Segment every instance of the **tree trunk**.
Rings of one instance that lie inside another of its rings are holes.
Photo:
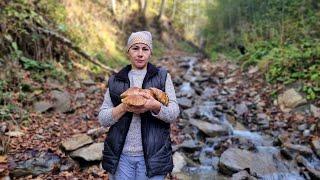
[[[141,1],[143,0],[138,0],[139,13],[140,12],[142,11],[142,2]]]
[[[162,0],[161,3],[159,11],[159,14],[157,19],[158,19],[159,21],[162,16],[164,9],[165,4],[165,0]]]
[[[144,0],[144,2],[142,12],[142,13],[145,18],[147,6],[148,3],[148,0]]]
[[[116,0],[112,0],[112,11],[113,15],[116,15]]]
[[[171,18],[173,21],[176,13],[176,0],[173,0],[173,8]]]

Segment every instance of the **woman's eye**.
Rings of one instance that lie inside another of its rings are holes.
[[[143,48],[143,51],[149,51],[149,49],[147,48]]]
[[[134,50],[138,50],[140,48],[135,47],[131,48]]]

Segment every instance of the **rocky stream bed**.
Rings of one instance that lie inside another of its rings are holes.
[[[298,83],[290,87],[266,85],[257,67],[253,67],[243,73],[238,66],[222,57],[220,61],[213,63],[206,59],[201,59],[196,56],[169,56],[161,58],[160,63],[168,68],[175,84],[177,99],[181,109],[181,113],[176,123],[172,124],[172,136],[174,159],[174,169],[171,178],[180,179],[276,179],[320,179],[320,166],[319,113],[319,108],[309,103],[297,92]],[[74,177],[73,172],[77,169],[90,174],[86,179],[106,179],[107,175],[101,168],[100,162],[102,157],[103,140],[108,129],[99,127],[96,116],[98,111],[100,100],[94,105],[89,105],[96,112],[83,113],[79,121],[70,125],[48,123],[46,124],[58,134],[50,135],[50,139],[65,134],[53,142],[54,147],[44,150],[35,146],[26,148],[20,147],[19,151],[11,153],[9,160],[10,175],[3,178],[32,178],[36,177],[46,179],[52,177],[57,178],[62,177],[69,178]],[[87,95],[94,94],[102,99],[105,88],[101,88],[91,81],[86,81],[81,83],[90,85],[85,92],[75,93],[73,101],[69,100],[72,92],[51,91],[52,96],[56,98],[56,103],[52,104],[48,102],[36,102],[34,107],[37,112],[46,113],[49,109],[63,113],[72,113],[78,109],[87,106],[85,100]],[[29,139],[41,141],[48,141],[46,127],[36,131],[38,134]],[[15,137],[24,135],[13,132],[6,132],[7,136]],[[70,131],[70,128],[75,129],[86,123],[86,128]],[[276,90],[278,97],[270,97],[271,92]],[[25,135],[24,142],[29,140]],[[55,128],[56,125],[63,129]]]

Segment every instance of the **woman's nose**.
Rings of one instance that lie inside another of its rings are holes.
[[[138,53],[139,56],[142,56],[143,55],[143,51],[141,50],[139,50]]]

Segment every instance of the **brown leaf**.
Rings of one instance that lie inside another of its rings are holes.
[[[4,155],[5,156],[1,155],[0,158],[0,163],[7,163],[7,157]]]

